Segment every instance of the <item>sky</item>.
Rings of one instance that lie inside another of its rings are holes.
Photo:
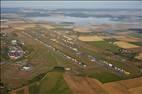
[[[138,9],[142,8],[142,1],[1,1],[1,7],[18,7],[33,8],[38,8],[51,9],[66,8],[66,9],[69,8],[79,8],[94,9],[98,9],[102,8],[105,9],[103,8],[112,9],[118,9],[116,8],[123,9]]]

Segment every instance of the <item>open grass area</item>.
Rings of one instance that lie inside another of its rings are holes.
[[[133,44],[140,46],[142,46],[142,42],[130,42]]]
[[[29,86],[29,94],[39,94],[39,85],[36,83],[35,83]]]
[[[117,52],[119,48],[119,47],[116,46],[111,43],[110,43],[107,41],[96,41],[92,42],[88,42],[86,43],[92,46],[106,50],[112,51],[113,52]]]
[[[103,83],[109,82],[122,80],[122,77],[120,77],[112,73],[107,72],[97,73],[95,72],[91,74],[90,73],[89,77],[95,78],[102,82]]]
[[[63,72],[59,72],[53,71],[55,72],[50,72],[46,75],[48,76],[45,76],[40,82],[39,80],[39,84],[35,84],[31,85],[29,89],[30,93],[31,94],[71,94],[71,92],[64,80],[63,76]]]

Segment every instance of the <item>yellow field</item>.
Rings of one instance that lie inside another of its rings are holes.
[[[85,33],[92,32],[89,28],[85,27],[79,27],[72,29],[77,32]]]
[[[118,41],[114,43],[116,45],[121,48],[127,49],[134,48],[138,48],[139,46],[126,42],[122,41]]]
[[[82,41],[103,41],[103,38],[102,38],[98,36],[79,36],[79,38],[78,39]]]
[[[42,26],[44,28],[48,29],[52,29],[56,28],[52,26],[47,24],[41,24],[43,25],[39,25]]]
[[[13,29],[20,30],[24,30],[28,28],[32,28],[36,26],[36,24],[21,24],[19,25],[17,24],[13,26]]]
[[[142,60],[142,51],[138,56],[134,57],[137,59]]]

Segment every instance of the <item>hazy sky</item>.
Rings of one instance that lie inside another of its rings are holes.
[[[45,8],[49,9],[64,8],[95,8],[93,9],[102,8],[119,8],[134,9],[138,9],[142,8],[142,1],[2,1],[1,4],[2,7],[20,7],[35,8]]]

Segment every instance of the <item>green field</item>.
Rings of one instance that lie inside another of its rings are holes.
[[[142,33],[132,33],[134,34],[129,34],[132,36],[138,38],[142,38]]]
[[[111,43],[108,42],[110,41],[96,41],[94,42],[87,42],[87,44],[92,45],[90,46],[95,47],[106,50],[113,52],[117,52],[119,48],[119,47],[116,46]]]
[[[140,46],[142,46],[142,42],[130,42],[133,44]]]
[[[63,76],[63,72],[50,72],[46,75],[48,76],[45,76],[40,82],[39,80],[39,84],[36,84],[36,83],[30,86],[29,91],[30,89],[30,94],[71,94],[71,92],[64,80]]]
[[[106,72],[99,73],[95,72],[87,76],[97,79],[103,83],[115,81],[122,80],[122,77],[120,77],[112,73]]]

